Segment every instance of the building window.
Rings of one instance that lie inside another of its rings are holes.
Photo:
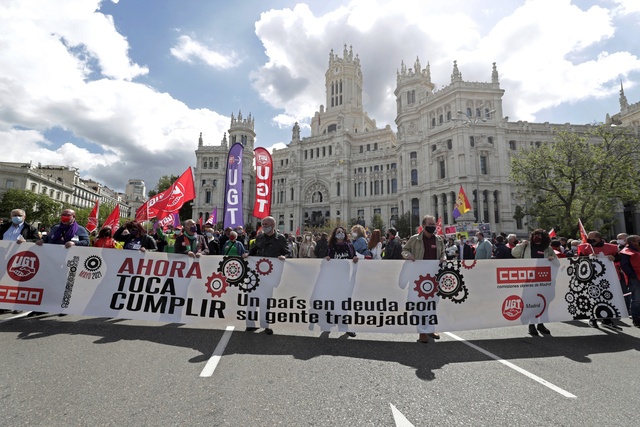
[[[378,150],[378,143],[374,143],[374,151]]]
[[[437,118],[433,117],[431,123],[433,128],[434,127],[436,126],[436,119]]]
[[[481,174],[485,175],[489,174],[488,173],[487,156],[480,156],[480,168]]]
[[[450,151],[452,148],[452,139],[448,139],[447,142],[447,147]]]
[[[437,145],[435,144],[434,143],[431,147],[432,152],[435,152],[437,149]]]
[[[370,146],[370,144],[367,144],[366,149],[367,147],[366,151],[371,151]]]
[[[397,193],[397,180],[398,179],[394,178],[392,179],[391,180],[391,193],[393,194]]]
[[[37,184],[33,183],[32,185],[31,183],[31,190],[32,192],[36,192],[37,190]]]
[[[451,111],[447,111],[446,118],[447,116],[447,121],[451,121],[452,118]]]
[[[493,137],[491,136],[488,137],[488,142],[489,144],[493,144],[494,140],[493,142]]]
[[[7,178],[5,185],[6,188],[14,188],[15,182],[14,180],[8,179]]]
[[[413,186],[418,185],[418,173],[417,169],[412,169],[411,172],[411,185]]]
[[[468,106],[466,110],[466,114],[470,119],[472,116],[472,109],[469,107]]]
[[[509,148],[512,150],[516,150],[516,141],[514,140],[510,140],[509,143]]]
[[[291,188],[290,191],[290,200],[293,201],[294,199],[294,188]],[[322,201],[322,195],[320,192],[320,201]]]
[[[439,175],[440,179],[442,179],[446,178],[446,164],[444,159],[441,159],[439,162]]]
[[[364,152],[364,147],[361,145],[359,148],[359,152],[362,153]]]
[[[439,116],[439,124],[443,124],[444,120],[444,117],[441,113]]]
[[[342,194],[340,194],[341,186],[340,182],[337,182],[336,185],[336,189],[337,195],[338,197]]]
[[[417,153],[416,151],[412,151],[411,153],[410,151],[410,159],[417,159]]]
[[[214,164],[214,168],[217,169],[219,168],[219,160],[216,156]]]
[[[469,139],[471,148],[472,146],[473,148],[475,144],[475,140],[474,136],[470,136]]]
[[[419,199],[417,198],[413,198],[411,201],[411,206],[412,212],[410,213],[414,216],[418,216],[418,218],[420,214],[419,203]],[[413,234],[413,229],[412,232]]]
[[[328,131],[329,133],[336,132],[337,128],[337,125],[336,124],[332,124],[328,126]]]
[[[411,91],[407,91],[407,104],[414,104],[415,102],[415,90],[409,90]]]
[[[380,191],[379,182],[377,179],[375,182],[374,180],[374,193],[375,195],[379,195]]]
[[[332,154],[332,146],[329,146],[329,156],[333,155]]]
[[[323,146],[322,149],[322,156],[325,157],[326,155],[326,147]]]

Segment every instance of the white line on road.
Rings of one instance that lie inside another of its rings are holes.
[[[445,333],[455,339],[467,345],[484,354],[510,368],[526,376],[560,394],[569,398],[576,398],[576,396],[557,386],[539,377],[512,363],[505,360],[494,354],[451,333]]]
[[[217,365],[220,360],[229,341],[233,331],[236,327],[228,325],[221,339],[215,349],[211,357],[207,362],[205,366],[199,376],[202,377],[211,377],[216,369]]]
[[[397,409],[394,405],[390,403],[390,404],[396,427],[414,427],[414,425]]]

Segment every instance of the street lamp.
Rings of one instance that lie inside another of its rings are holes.
[[[476,151],[476,204],[478,211],[477,213],[478,217],[478,223],[482,223],[483,206],[481,206],[481,201],[479,188],[480,166],[480,154],[478,144],[478,142],[475,137],[475,127],[478,122],[486,122],[488,117],[497,111],[495,109],[488,112],[483,116],[477,112],[481,113],[484,103],[481,103],[476,111],[475,117],[460,110],[457,111],[458,115],[464,116],[464,118],[456,118],[452,121],[461,121],[463,125],[469,125],[471,128],[471,135]]]

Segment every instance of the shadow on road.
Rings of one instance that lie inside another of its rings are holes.
[[[249,333],[241,331],[234,333],[225,351],[225,355],[290,355],[300,360],[309,360],[322,356],[344,357],[397,363],[414,369],[418,378],[425,380],[435,380],[435,371],[449,364],[492,360],[485,355],[456,340],[432,341],[428,344],[420,344],[413,341],[388,341],[366,340],[361,338],[347,339],[344,335],[334,339],[324,333],[317,337],[278,335],[267,336],[263,333]],[[201,353],[188,361],[192,363],[202,363],[208,360],[215,345],[225,331],[187,327],[180,324],[150,325],[133,325],[125,323],[125,319],[97,318],[85,318],[75,321],[62,320],[55,315],[44,315],[39,317],[18,319],[0,324],[0,333],[16,333],[16,339],[25,340],[41,339],[65,334],[97,337],[94,344],[107,344],[125,340],[145,341],[169,346],[193,349]],[[472,340],[474,344],[503,358],[509,360],[555,357],[566,357],[579,363],[591,363],[590,355],[640,350],[640,340],[621,331],[616,331],[602,328],[597,335],[560,337],[526,337]],[[589,326],[581,322],[567,322],[567,324],[580,328]],[[405,334],[412,339],[415,334]]]

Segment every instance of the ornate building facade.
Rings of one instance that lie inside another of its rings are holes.
[[[492,232],[527,233],[526,220],[514,217],[518,204],[516,191],[509,177],[510,158],[519,150],[552,141],[559,130],[569,130],[581,133],[589,130],[590,125],[511,122],[503,115],[502,100],[505,91],[501,89],[496,64],[488,71],[488,82],[466,82],[454,60],[450,83],[438,91],[432,81],[429,63],[423,69],[418,58],[411,68],[402,63],[396,77],[397,134],[389,126],[378,128],[375,121],[369,117],[362,103],[363,77],[359,57],[345,46],[341,56],[331,51],[325,78],[325,105],[320,105],[311,120],[311,135],[301,139],[298,123],[294,126],[291,140],[286,148],[273,151],[274,172],[272,214],[281,230],[292,232],[332,220],[347,222],[354,218],[367,225],[377,213],[389,227],[404,213],[409,212],[420,217],[428,213],[443,218],[443,224],[454,224],[452,213],[459,189],[463,187],[474,208],[456,221],[488,223]],[[194,214],[206,217],[215,205],[222,211],[224,187],[224,163],[229,148],[225,136],[220,146],[204,146],[201,138],[197,152],[196,185],[198,193]],[[253,164],[253,144],[255,137],[252,119],[242,121],[240,114],[237,120],[232,116],[229,135],[246,144],[244,165]],[[244,167],[245,221],[256,223],[249,215],[253,202],[254,171]],[[621,90],[621,106],[624,112],[634,113],[636,105],[628,106]],[[623,121],[635,115],[625,113],[622,118],[615,114],[611,119]],[[625,229],[624,221],[620,217],[617,229]]]

